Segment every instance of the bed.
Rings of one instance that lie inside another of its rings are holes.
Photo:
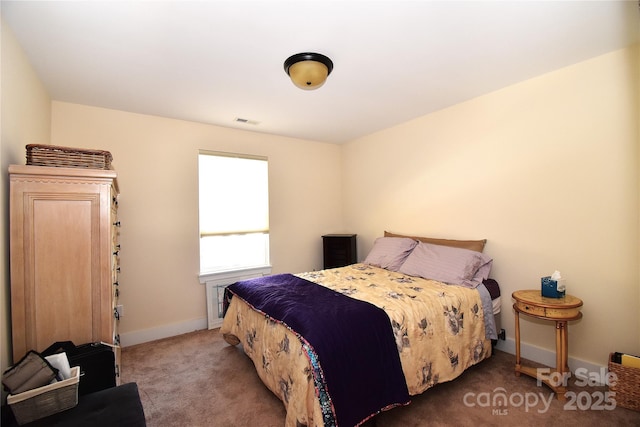
[[[292,274],[280,274],[242,281],[229,286],[225,292],[225,314],[220,331],[230,345],[242,344],[245,353],[253,362],[262,381],[284,403],[286,410],[285,426],[360,426],[379,412],[410,403],[411,396],[419,394],[439,383],[453,380],[470,367],[491,356],[491,342],[497,338],[494,315],[500,310],[498,283],[488,278],[493,260],[482,252],[486,241],[444,240],[387,233],[376,240],[372,249],[363,262],[338,268]]]

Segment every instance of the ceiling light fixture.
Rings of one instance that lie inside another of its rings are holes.
[[[284,67],[285,71],[290,77],[293,83],[298,87],[305,90],[311,90],[316,89],[323,85],[327,77],[331,72],[333,68],[333,63],[330,58],[324,55],[316,53],[301,53],[290,56],[284,63]]]

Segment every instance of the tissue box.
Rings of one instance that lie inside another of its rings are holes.
[[[562,291],[558,291],[558,281],[551,279],[551,276],[541,277],[541,292],[543,297],[554,298],[563,298],[565,295],[564,287]]]

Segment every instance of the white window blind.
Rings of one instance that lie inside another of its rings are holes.
[[[200,239],[200,273],[236,270],[269,265],[269,233],[268,162],[266,158],[224,153],[205,152],[201,151],[199,155],[199,217]]]

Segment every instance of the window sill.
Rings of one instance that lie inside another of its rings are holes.
[[[208,273],[199,275],[199,281],[206,286],[207,316],[208,329],[213,329],[221,326],[222,322],[223,308],[223,296],[225,287],[238,281],[265,276],[271,274],[271,265],[216,272]]]
[[[264,265],[266,266],[261,266],[246,268],[205,273],[201,273],[199,276],[199,280],[202,285],[212,281],[226,281],[232,279],[242,280],[244,278],[263,276],[271,274],[272,265]]]

